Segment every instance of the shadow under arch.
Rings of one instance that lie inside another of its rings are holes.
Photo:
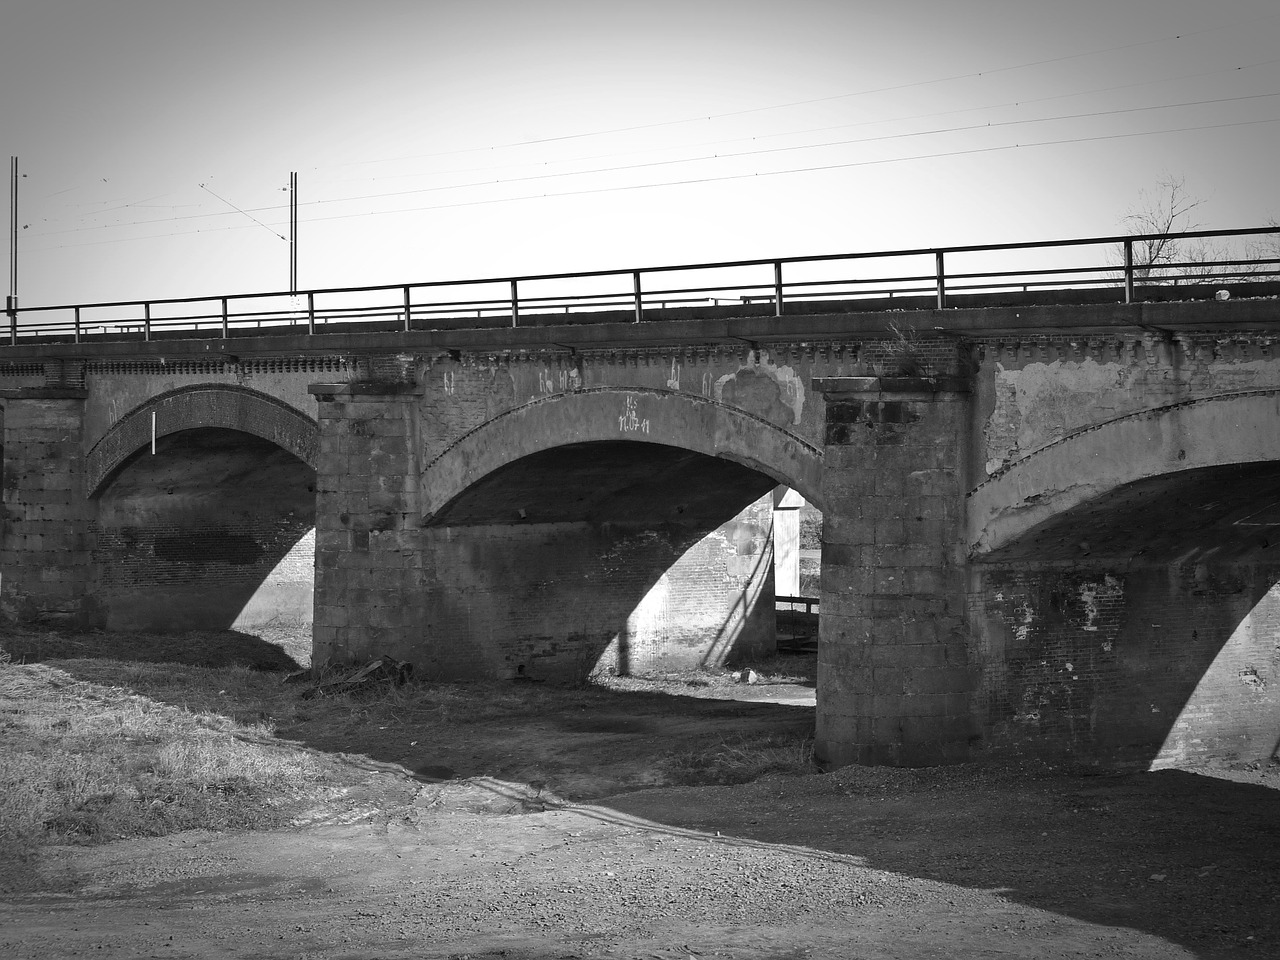
[[[154,396],[119,418],[93,446],[85,458],[86,495],[95,497],[115,472],[129,459],[155,439],[188,430],[204,428],[222,428],[237,431],[270,441],[315,470],[319,445],[317,421],[293,407],[267,394],[237,385],[223,384],[200,384],[176,388]]]
[[[313,616],[316,469],[282,446],[255,433],[218,426],[201,426],[160,434],[116,463],[95,490],[97,509],[93,555],[98,574],[96,591],[106,629],[117,631],[271,631],[308,632]]]
[[[1280,401],[1271,390],[1189,402],[1118,419],[1039,452],[979,489],[971,496],[970,536],[975,624],[983,638],[982,708],[992,745],[1044,751],[1055,747],[1098,759],[1148,767],[1168,767],[1217,756],[1269,757],[1280,740]]]
[[[450,639],[415,653],[430,676],[459,676],[478,669],[484,675],[576,680],[601,670],[629,673],[714,667],[775,649],[771,517],[778,478],[732,458],[665,443],[643,442],[618,431],[617,418],[605,439],[583,441],[581,432],[557,444],[544,432],[536,443],[504,443],[503,436],[517,436],[530,421],[507,418],[510,432],[489,435],[474,458],[455,446],[451,476],[475,478],[449,497],[441,483],[430,484],[437,505],[422,524],[434,572],[426,586],[427,636]]]
[[[735,462],[795,489],[821,508],[822,448],[764,418],[712,399],[666,389],[597,387],[543,397],[505,411],[461,437],[423,467],[421,485],[424,518],[429,519],[476,482],[513,461],[562,446],[594,442],[626,441],[669,446]]]

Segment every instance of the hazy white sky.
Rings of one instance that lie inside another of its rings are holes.
[[[1272,0],[1076,0],[1072,3],[999,0],[876,2],[721,0],[477,0],[355,3],[324,0],[10,0],[0,8],[0,139],[20,164],[20,293],[23,305],[284,289],[288,280],[287,176],[296,169],[300,180],[299,283],[306,288],[1107,234],[1162,175],[1185,177],[1204,227],[1254,226],[1280,214],[1280,6]]]

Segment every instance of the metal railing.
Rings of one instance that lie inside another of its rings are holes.
[[[1172,286],[1255,283],[1280,277],[1280,227],[1255,228],[959,246],[476,279],[214,296],[21,307],[8,303],[9,343],[213,338],[367,330],[422,331],[721,316],[743,313],[783,316],[788,312],[818,312],[826,302],[872,308],[927,309],[979,305],[983,297],[1009,304],[1052,295],[1067,303],[1072,296],[1130,303]],[[1144,250],[1159,242],[1236,240],[1254,238],[1240,256],[1204,246],[1182,260],[1143,263]]]

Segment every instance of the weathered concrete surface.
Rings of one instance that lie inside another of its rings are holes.
[[[1106,496],[1124,486],[1157,477],[1208,468],[1280,460],[1280,392],[1280,388],[1188,400],[1111,419],[1039,447],[1034,453],[1009,465],[970,493],[967,522],[969,550],[976,556],[991,553],[1030,535],[1039,524]],[[1078,407],[1087,406],[1081,398],[1075,399]]]
[[[586,661],[623,670],[660,656],[719,657],[718,622],[752,643],[767,632],[757,614],[767,606],[766,516],[740,513],[783,482],[824,507],[823,643],[818,745],[829,761],[936,762],[989,751],[1054,753],[1157,764],[1224,749],[1264,757],[1276,717],[1274,504],[1280,502],[1275,400],[1280,364],[1272,355],[1280,301],[916,311],[910,314],[838,314],[432,332],[12,348],[0,371],[5,443],[5,533],[0,600],[13,614],[101,621],[111,608],[106,595],[102,530],[152,526],[133,542],[160,543],[167,523],[210,531],[216,497],[191,494],[209,509],[166,512],[155,474],[110,491],[139,461],[156,411],[158,441],[186,443],[202,430],[228,429],[269,442],[316,468],[316,645],[324,656],[394,653],[444,673],[545,669],[548,675],[579,675]],[[236,615],[252,619],[299,602],[288,578],[272,581],[263,563],[254,575],[276,584]],[[905,373],[962,379],[951,400],[890,382]],[[827,384],[844,398],[829,405],[815,381],[880,376],[878,399]],[[201,418],[198,396],[221,387],[221,399]],[[574,642],[551,627],[553,613],[572,620]],[[280,538],[271,541],[287,567],[300,556]],[[303,452],[311,420],[319,423],[314,458]],[[258,517],[293,509],[267,496]]]
[[[976,353],[981,366],[975,384],[981,434],[976,443],[982,452],[976,463],[982,468],[974,484],[1046,446],[1082,430],[1110,420],[1195,399],[1280,388],[1280,365],[1276,361],[1272,335],[1233,330],[1220,333],[1199,331],[1179,334],[1043,336],[983,340]]]
[[[1274,585],[1280,573],[1280,471],[1280,405],[1270,336],[1236,333],[1104,340],[1047,339],[1022,346],[987,344],[982,385],[982,470],[968,499],[966,545],[971,560],[970,597],[974,660],[982,670],[977,711],[990,748],[1042,752],[1049,743],[1081,756],[1137,764],[1168,765],[1211,755],[1270,757],[1280,739],[1280,701],[1274,685],[1280,660]]]
[[[963,448],[953,440],[962,431],[968,415],[967,383],[956,378],[837,378],[817,382],[828,400],[823,493],[825,501],[818,688],[819,711],[814,750],[820,760],[834,766],[852,762],[923,765],[967,759],[975,730],[970,713],[974,675],[969,663],[962,562]]]
[[[427,464],[423,471],[422,509],[428,516],[464,490],[507,463],[569,443],[606,442],[622,439],[637,443],[673,446],[741,463],[771,478],[819,496],[821,449],[772,422],[719,401],[686,395],[672,390],[595,388],[528,401],[466,434]]]

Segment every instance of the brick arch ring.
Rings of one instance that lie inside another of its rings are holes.
[[[821,510],[822,448],[764,418],[716,400],[676,391],[651,388],[595,387],[537,398],[494,417],[459,438],[423,468],[420,485],[424,518],[431,516],[481,478],[523,457],[568,444],[605,441],[634,441],[668,445],[738,462],[798,491]]]
[[[317,462],[318,445],[318,426],[316,421],[276,398],[247,388],[231,385],[194,385],[163,392],[136,407],[116,422],[89,452],[86,458],[86,487],[90,498],[99,493],[109,479],[134,453],[150,444],[153,434],[153,413],[155,436],[160,437],[186,430],[213,427],[235,430],[269,440],[314,468]]]
[[[1203,397],[1126,414],[1063,437],[1004,468],[968,494],[966,541],[970,556],[976,559],[1017,541],[1055,517],[1125,485],[1157,476],[1205,468],[1280,460],[1280,389],[1261,389]]]

